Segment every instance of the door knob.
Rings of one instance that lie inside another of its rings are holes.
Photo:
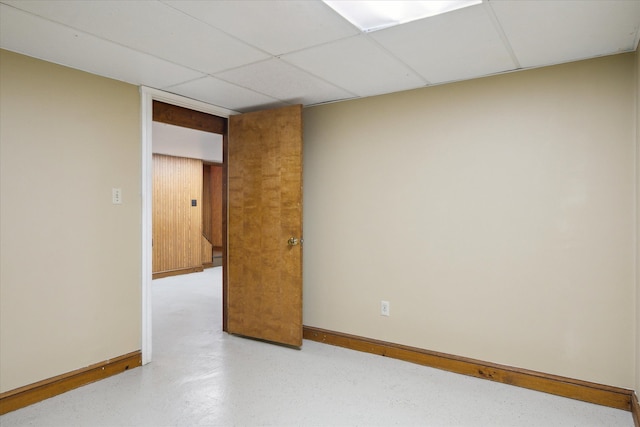
[[[301,239],[299,239],[295,237],[290,237],[287,242],[289,246],[295,246],[301,243]]]

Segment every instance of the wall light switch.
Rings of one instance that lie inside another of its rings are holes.
[[[112,188],[112,203],[115,204],[122,204],[122,189],[120,188]]]

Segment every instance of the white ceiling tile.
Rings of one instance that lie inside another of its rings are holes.
[[[340,99],[353,98],[353,94],[345,91],[292,66],[278,59],[272,59],[262,62],[253,64],[236,69],[217,74],[220,78],[238,85],[273,97],[288,103],[310,105]]]
[[[358,30],[321,1],[297,0],[271,1],[254,0],[236,1],[186,1],[181,0],[165,2],[183,11],[273,55],[278,55],[358,34]]]
[[[640,37],[640,0],[572,0],[538,1],[488,0],[484,4],[384,30],[363,34],[319,0],[180,1],[132,0],[123,1],[105,0],[0,0],[0,47],[126,82],[164,89],[229,109],[241,111],[298,103],[308,105],[421,87],[426,83],[442,83],[473,78],[515,69],[519,65],[533,67],[634,50]]]
[[[128,48],[35,16],[0,3],[0,47],[56,63],[137,85],[142,84],[153,87],[161,87],[196,78],[203,74],[154,57],[134,51]]]
[[[291,63],[340,87],[347,88],[352,92],[360,96],[368,96],[405,90],[422,86],[427,83],[419,77],[407,67],[365,36],[362,35],[281,56],[282,60]]]
[[[308,74],[278,59],[274,59],[250,65],[218,74],[220,78],[246,88],[263,93],[291,104],[301,103],[307,105],[341,99],[353,98],[353,94],[343,90]]]
[[[483,5],[478,5],[371,33],[370,36],[423,76],[427,80],[432,83],[439,83],[477,77],[514,69],[515,66],[500,36]]]
[[[241,112],[246,112],[264,108],[269,108],[288,105],[273,98],[220,80],[209,76],[206,77],[165,88],[164,89],[170,92],[214,105]]]
[[[18,8],[47,18],[149,54],[207,73],[212,73],[268,58],[268,55],[233,38],[220,31],[169,6],[155,1],[60,1],[23,0],[7,2]]]
[[[638,27],[640,23],[640,0],[623,0],[569,1],[557,0],[555,1],[491,1],[489,4],[493,9],[518,59],[523,67],[529,67],[547,65],[626,51],[633,51],[636,47]]]

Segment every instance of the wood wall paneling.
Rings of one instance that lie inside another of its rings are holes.
[[[202,267],[202,183],[203,164],[201,160],[183,158],[154,154],[153,177],[153,273]],[[191,200],[196,200],[198,205],[192,206]]]
[[[202,205],[203,227],[203,236],[210,242],[212,242],[212,208],[211,201],[212,197],[211,190],[211,165],[205,164],[203,167],[203,186]]]
[[[213,249],[211,244],[209,240],[203,235],[201,237],[201,263],[203,267],[209,267],[213,266]]]
[[[223,212],[223,202],[222,198],[223,194],[223,186],[222,165],[211,165],[210,185],[211,193],[211,242],[214,247],[222,248],[223,244],[222,234],[223,232],[222,220]]]
[[[213,247],[222,248],[222,213],[223,209],[222,204],[222,166],[213,164],[205,164],[203,168],[203,234],[211,243]]]

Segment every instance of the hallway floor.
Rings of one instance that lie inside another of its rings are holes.
[[[632,414],[628,412],[446,372],[422,366],[305,340],[302,350],[294,350],[221,333],[221,267],[197,273],[154,280],[153,363],[47,400],[0,417],[0,427],[23,426],[346,426],[610,426],[633,427]]]

